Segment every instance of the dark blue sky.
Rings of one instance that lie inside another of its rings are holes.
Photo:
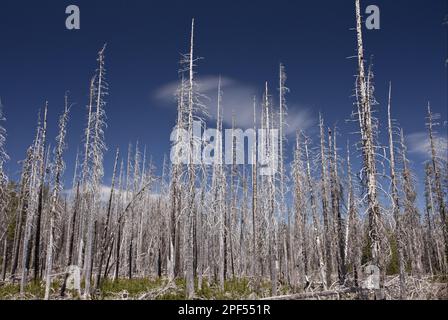
[[[71,90],[71,100],[77,104],[72,112],[68,135],[67,174],[71,172],[76,149],[80,145],[85,122],[89,80],[96,67],[96,55],[103,43],[108,42],[106,56],[107,78],[110,88],[106,111],[108,118],[106,142],[110,150],[106,156],[106,176],[110,174],[113,158],[113,149],[118,146],[124,151],[129,141],[140,140],[140,144],[145,144],[157,165],[169,150],[169,135],[175,120],[175,111],[170,100],[161,98],[164,89],[176,80],[180,54],[187,51],[191,17],[196,18],[196,54],[205,58],[199,62],[198,75],[210,80],[220,74],[229,81],[230,101],[240,101],[247,95],[248,105],[252,94],[260,94],[265,81],[273,82],[271,90],[277,89],[278,63],[285,63],[288,79],[290,112],[307,119],[299,122],[312,131],[320,110],[330,126],[337,122],[344,139],[357,139],[347,134],[355,128],[345,123],[352,110],[352,97],[356,60],[346,58],[355,54],[355,34],[350,29],[355,25],[354,0],[326,1],[135,1],[19,1],[1,0],[0,5],[0,92],[7,121],[4,125],[8,131],[7,148],[11,160],[7,165],[9,175],[17,179],[18,171],[17,161],[24,158],[26,148],[33,140],[37,112],[45,100],[49,100],[49,137],[55,139],[58,117],[62,109],[64,91]],[[408,134],[412,135],[411,155],[418,169],[424,158],[418,149],[424,126],[425,107],[429,99],[434,110],[447,120],[447,74],[444,62],[447,55],[447,27],[442,25],[447,9],[447,0],[389,1],[361,1],[362,9],[371,4],[378,5],[381,11],[381,30],[364,31],[367,56],[373,54],[380,119],[384,117],[388,80],[393,81],[393,113]],[[81,29],[76,31],[65,30],[65,7],[70,4],[79,5],[81,13]],[[226,92],[224,88],[224,104],[227,109],[236,109],[237,119],[240,106],[226,106]]]

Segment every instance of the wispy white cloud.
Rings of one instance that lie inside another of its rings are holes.
[[[296,107],[295,105],[290,105],[286,119],[287,127],[285,131],[287,135],[294,134],[298,130],[305,130],[311,127],[316,124],[316,122],[310,110],[305,108]]]
[[[430,143],[429,138],[427,132],[416,132],[406,136],[406,142],[409,152],[422,156],[427,157],[430,153]],[[447,158],[448,148],[448,137],[441,135],[436,135],[434,141],[435,139],[436,151],[439,157]]]
[[[253,97],[256,96],[259,100],[260,91],[255,86],[249,85],[227,77],[221,77],[221,83],[222,95],[223,121],[226,126],[231,126],[232,122],[232,114],[235,114],[236,126],[240,128],[251,128],[253,125]],[[315,122],[309,109],[303,108],[290,102],[286,121],[288,125],[285,130],[286,134],[294,133],[297,129],[306,130]],[[198,87],[201,94],[208,98],[202,101],[208,108],[209,113],[212,119],[216,119],[217,94],[217,90],[219,78],[216,76],[205,76],[197,79]],[[154,92],[154,97],[158,100],[170,105],[175,106],[175,93],[178,87],[178,82],[172,82],[161,87]],[[260,106],[257,102],[257,114],[258,120],[260,115]]]
[[[177,90],[179,85],[179,81],[173,81],[162,86],[155,90],[154,95],[155,98],[166,102],[173,102],[175,99],[175,94]],[[200,92],[208,97],[208,93],[215,92],[217,91],[217,89],[219,78],[215,76],[205,76],[197,79],[197,85]],[[235,85],[235,81],[229,78],[221,77],[221,87],[224,88]]]

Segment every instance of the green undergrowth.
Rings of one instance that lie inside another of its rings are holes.
[[[146,292],[156,289],[163,286],[164,282],[161,278],[157,279],[140,278],[130,279],[121,278],[116,280],[108,279],[102,282],[100,293],[100,298],[105,298],[112,297],[117,294],[124,293],[124,298],[128,298],[130,299],[137,298]]]
[[[17,283],[13,284],[4,284],[0,285],[0,300],[13,299],[21,299],[32,300],[34,299],[39,300],[44,298],[45,292],[45,285],[43,282],[39,282],[31,281],[25,288],[25,293],[22,297],[20,294],[20,284]],[[57,291],[59,288],[59,283],[55,282],[50,286],[53,291]]]
[[[171,283],[165,278],[121,278],[116,280],[110,279],[106,279],[102,281],[101,288],[91,295],[91,300],[136,300],[140,299],[151,300],[186,300],[186,283],[185,279],[176,279]],[[224,288],[222,291],[218,283],[208,281],[203,278],[201,287],[198,286],[198,279],[195,280],[195,294],[193,299],[200,300],[232,300],[257,299],[272,296],[271,287],[271,283],[267,280],[263,280],[256,285],[256,282],[246,278],[238,279],[227,279],[224,284]],[[0,282],[0,300],[16,299],[39,300],[44,298],[45,290],[45,285],[44,281],[39,282],[31,281],[26,287],[25,294],[20,296],[20,283],[10,283]],[[75,290],[67,290],[65,298],[59,295],[62,280],[58,280],[52,283],[50,299],[55,300],[65,299],[78,300],[83,299]],[[443,289],[444,285],[448,284],[448,276],[437,275],[427,279],[428,281],[437,285],[435,288]],[[288,286],[279,284],[277,295],[286,295],[294,292]],[[446,289],[437,295],[439,296],[446,295]],[[80,286],[84,287],[83,281]]]
[[[186,284],[185,279],[176,279],[170,284],[167,279],[159,278],[135,278],[131,279],[121,278],[117,280],[110,279],[102,280],[101,289],[96,291],[91,297],[93,300],[138,299],[177,300],[182,300],[186,299]],[[204,278],[200,289],[198,286],[198,279],[195,280],[195,295],[194,299],[205,300],[224,300],[255,299],[262,297],[269,296],[271,292],[270,282],[266,281],[261,283],[256,287],[247,279],[226,279],[223,291],[216,282],[209,282]],[[43,282],[31,282],[26,286],[25,295],[20,296],[20,283],[0,283],[0,300],[11,299],[43,299],[45,292],[45,283]],[[61,281],[52,282],[51,299],[62,299],[59,295]],[[81,299],[81,297],[73,290],[67,290],[65,299]],[[288,288],[279,286],[279,294],[287,294]]]

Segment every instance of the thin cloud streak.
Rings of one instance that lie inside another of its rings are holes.
[[[253,102],[254,96],[258,97],[256,106],[257,114],[257,121],[259,121],[261,112],[260,99],[261,94],[258,89],[252,86],[227,77],[221,77],[222,104],[223,110],[223,120],[224,124],[231,127],[233,114],[235,115],[236,126],[240,128],[253,128]],[[312,126],[315,122],[310,109],[299,107],[297,104],[289,103],[289,109],[287,113],[286,120],[287,125],[284,131],[286,135],[294,134],[297,130],[305,130]],[[199,92],[207,98],[202,101],[208,108],[209,113],[212,119],[217,119],[217,92],[219,77],[215,76],[205,76],[197,79]],[[167,84],[156,90],[153,94],[154,98],[165,105],[175,107],[175,94],[178,88],[179,82],[175,81]]]
[[[430,156],[430,143],[429,138],[427,132],[416,132],[406,136],[406,142],[409,152],[420,156],[425,157]],[[436,151],[439,157],[447,158],[448,148],[448,137],[446,136],[436,135],[434,140],[435,140]]]

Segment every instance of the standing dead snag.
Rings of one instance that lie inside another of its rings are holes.
[[[388,112],[388,127],[389,145],[390,165],[391,191],[392,203],[393,215],[395,222],[395,237],[397,245],[398,257],[399,272],[400,288],[400,299],[406,299],[406,287],[405,270],[403,250],[403,234],[401,225],[402,221],[400,214],[400,207],[398,190],[397,179],[395,168],[395,150],[393,136],[393,132],[391,114],[391,83],[389,87]]]
[[[120,265],[120,253],[122,237],[122,229],[120,211],[121,213],[124,198],[123,195],[124,173],[124,163],[122,159],[120,166],[120,169],[118,185],[118,198],[117,202],[118,204],[118,208],[116,216],[116,230],[114,234],[115,244],[115,260],[114,277],[114,281],[118,281],[119,277]]]
[[[195,136],[194,131],[194,125],[195,121],[201,122],[201,128],[203,123],[201,117],[201,113],[207,115],[206,107],[199,101],[199,97],[198,90],[194,75],[194,70],[196,58],[194,56],[194,19],[192,19],[191,27],[190,44],[189,54],[185,55],[185,59],[181,62],[186,66],[186,70],[182,70],[188,72],[188,79],[186,83],[186,105],[188,141],[188,152],[187,159],[188,161],[186,179],[187,179],[186,192],[187,196],[186,213],[186,223],[185,227],[186,233],[185,261],[186,281],[186,296],[191,299],[194,295],[194,245],[195,241],[194,224],[198,210],[196,200],[196,163],[200,162],[196,151],[201,145],[202,141]]]
[[[252,175],[252,255],[252,275],[255,279],[258,273],[257,262],[258,262],[257,245],[257,211],[258,207],[257,204],[258,200],[257,185],[258,176],[257,171],[257,152],[256,143],[253,143],[252,150],[252,163],[251,167]],[[253,129],[255,133],[257,126],[256,117],[256,99],[254,96],[253,103]],[[258,279],[256,285],[258,288]]]
[[[444,239],[445,251],[445,258],[448,262],[448,220],[446,215],[446,211],[447,211],[443,193],[440,168],[436,151],[436,144],[434,134],[434,116],[431,110],[430,104],[428,102],[428,108],[427,125],[429,137],[432,169],[434,177],[434,191],[436,196],[439,209],[439,213],[441,218],[442,230]]]
[[[30,148],[31,175],[29,181],[29,186],[28,205],[24,232],[23,243],[21,267],[21,276],[20,291],[21,295],[25,295],[25,287],[27,283],[29,274],[29,270],[31,262],[32,242],[32,227],[39,210],[39,202],[42,206],[41,198],[42,192],[40,187],[43,183],[42,173],[44,165],[44,160],[46,128],[47,104],[45,104],[43,124],[41,124],[40,113],[35,139],[32,146]]]
[[[41,230],[41,224],[43,212],[44,200],[44,190],[46,170],[46,161],[49,157],[45,157],[46,142],[47,126],[47,120],[48,102],[46,102],[44,110],[44,119],[42,131],[40,148],[39,152],[40,152],[39,156],[40,160],[39,171],[40,183],[39,181],[38,201],[37,208],[35,225],[34,246],[34,281],[38,281],[40,278],[40,252]]]
[[[192,18],[189,61],[189,67],[188,98],[188,133],[189,137],[188,170],[188,195],[190,199],[188,202],[188,208],[186,230],[187,234],[186,247],[186,296],[191,299],[194,295],[194,281],[193,258],[193,216],[195,213],[194,207],[195,193],[195,179],[196,179],[194,163],[194,157],[193,152],[195,144],[193,134],[193,117],[194,99],[193,95],[194,85],[193,58],[194,38],[194,20]]]
[[[6,130],[0,123],[0,211],[3,213],[0,217],[0,244],[3,238],[2,272],[0,278],[0,279],[4,281],[6,277],[7,270],[10,252],[9,247],[9,243],[8,228],[11,224],[13,220],[13,215],[9,216],[8,211],[8,206],[11,198],[8,191],[8,179],[3,167],[4,164],[9,158],[5,150],[6,134]],[[3,115],[3,106],[0,98],[0,122],[6,121]]]
[[[289,90],[286,86],[286,80],[287,78],[284,65],[280,63],[279,72],[279,121],[278,125],[279,129],[279,199],[279,214],[277,218],[287,221],[287,230],[284,238],[284,245],[286,248],[286,241],[289,245],[289,250],[284,251],[285,261],[284,266],[287,280],[290,285],[296,281],[291,279],[296,278],[293,266],[294,266],[293,252],[293,248],[291,244],[291,225],[290,221],[291,219],[286,199],[287,188],[286,185],[286,174],[284,166],[285,160],[285,154],[284,150],[286,140],[285,129],[287,125],[285,120],[287,115],[286,97],[285,97]]]
[[[16,226],[14,234],[13,252],[12,256],[11,271],[11,278],[14,280],[16,276],[16,272],[18,267],[19,259],[20,248],[22,243],[23,223],[26,216],[27,211],[28,207],[30,190],[30,181],[32,173],[32,147],[29,147],[27,151],[27,155],[25,160],[23,161],[21,177],[20,182],[20,190],[17,208],[16,209]]]
[[[410,247],[409,254],[411,262],[412,272],[418,276],[421,276],[423,272],[422,251],[423,246],[421,242],[423,237],[421,227],[420,214],[415,204],[417,196],[414,186],[414,182],[412,176],[407,157],[407,149],[404,140],[404,134],[402,129],[400,132],[401,141],[400,139],[402,161],[403,163],[403,170],[402,174],[403,184],[402,182],[404,197],[404,213],[407,224],[410,228],[408,232],[408,242]]]
[[[263,107],[264,117],[262,121],[263,129],[265,129],[264,135],[261,139],[263,146],[263,151],[262,153],[265,158],[266,163],[272,171],[268,175],[263,177],[262,182],[266,191],[266,199],[265,208],[266,212],[265,219],[267,223],[267,249],[269,265],[271,285],[271,291],[272,295],[277,295],[278,267],[277,244],[277,218],[275,214],[276,202],[276,187],[274,178],[277,172],[277,168],[274,164],[278,150],[277,142],[272,135],[271,130],[274,126],[273,121],[273,113],[268,88],[268,84],[266,81],[263,103]]]
[[[6,136],[6,130],[0,123],[0,209],[5,211],[8,204],[8,179],[3,167],[5,162],[9,160],[9,157],[5,150]],[[7,228],[7,224],[5,220],[5,225],[0,225],[0,241],[4,236],[5,242],[5,254],[7,250],[7,234],[6,236]],[[0,122],[6,121],[3,115],[3,106],[0,98]],[[6,263],[6,253],[3,261]],[[6,269],[6,264],[3,270],[5,273]],[[3,221],[0,217],[0,223]],[[5,227],[3,231],[2,227]]]
[[[56,220],[61,211],[58,201],[59,195],[62,190],[62,176],[65,165],[63,159],[63,152],[65,148],[65,142],[66,130],[70,108],[68,101],[68,95],[66,92],[65,99],[65,104],[64,111],[59,120],[59,133],[56,139],[57,141],[57,146],[55,151],[53,168],[54,166],[54,182],[53,189],[50,201],[50,226],[48,238],[46,264],[46,275],[45,298],[47,300],[49,299],[51,280],[51,274],[53,266],[53,250],[55,239]]]
[[[361,267],[361,245],[359,237],[359,220],[357,207],[357,203],[355,196],[350,157],[350,150],[349,143],[347,143],[347,169],[348,185],[347,216],[345,240],[345,246],[344,246],[347,265],[351,263],[353,270],[354,284],[357,288],[359,284],[358,280]]]
[[[175,130],[176,130],[176,136],[172,147],[174,151],[171,177],[171,214],[169,224],[169,233],[170,235],[168,255],[167,260],[168,278],[171,280],[179,276],[181,271],[180,266],[180,247],[181,219],[182,203],[181,199],[182,187],[181,182],[182,169],[181,158],[182,144],[185,141],[182,141],[181,130],[185,130],[185,119],[186,109],[185,104],[186,82],[182,73],[180,87],[176,93],[177,103],[177,118]]]
[[[437,235],[441,225],[438,224],[438,216],[436,213],[436,206],[433,189],[433,167],[431,163],[427,163],[425,167],[425,193],[426,215],[426,229],[427,234],[426,238],[427,244],[427,249],[426,247],[429,262],[428,262],[431,274],[439,272],[443,273],[447,271],[446,260],[444,259],[443,248],[443,244],[444,238],[440,239]]]
[[[103,265],[108,247],[111,241],[110,236],[110,223],[113,206],[113,202],[114,198],[116,174],[119,155],[119,148],[117,148],[115,158],[112,178],[111,189],[108,202],[106,216],[106,220],[104,224],[102,236],[101,237],[100,256],[98,264],[98,270],[96,278],[95,289],[99,289],[101,282],[101,274]]]
[[[293,243],[295,244],[290,246],[294,249],[292,257],[294,262],[294,268],[297,264],[297,277],[294,277],[293,285],[299,288],[300,290],[304,288],[305,280],[307,276],[307,269],[306,230],[307,223],[306,200],[304,194],[306,193],[305,182],[306,181],[305,168],[302,157],[302,148],[300,142],[300,133],[296,132],[296,144],[294,152],[294,159],[292,167],[292,173],[294,185],[294,205],[295,211]]]
[[[228,240],[228,244],[230,256],[230,273],[232,280],[235,276],[234,259],[234,246],[233,231],[236,224],[236,219],[238,184],[238,170],[236,162],[237,144],[235,133],[236,124],[235,115],[232,110],[232,141],[231,145],[232,165],[230,169],[230,189],[229,210],[229,214],[227,218],[227,223],[225,227],[226,237]]]
[[[82,165],[81,181],[82,185],[82,191],[81,204],[78,233],[78,252],[77,263],[80,268],[82,268],[84,262],[83,255],[85,248],[84,237],[85,239],[85,234],[86,214],[85,214],[87,203],[88,184],[91,172],[90,166],[91,158],[91,139],[93,124],[93,111],[95,94],[95,90],[96,74],[90,79],[89,94],[88,114],[87,121],[87,126],[84,133],[85,134],[84,149],[84,159]]]
[[[69,225],[72,229],[66,233],[68,233],[66,248],[65,263],[66,271],[62,285],[61,284],[60,295],[61,297],[65,296],[66,286],[67,286],[67,282],[69,275],[68,269],[72,263],[74,250],[75,240],[75,231],[78,213],[79,211],[80,185],[79,180],[76,184],[76,188],[72,188],[76,191],[74,199],[73,208],[73,212],[71,216],[71,221]],[[75,169],[78,167],[75,165]],[[77,164],[77,159],[76,162]],[[76,178],[76,173],[75,176]]]
[[[357,79],[358,95],[357,106],[358,104],[359,122],[360,129],[363,159],[363,172],[366,178],[367,190],[367,201],[369,221],[369,234],[371,249],[372,263],[377,266],[380,266],[380,260],[381,250],[379,233],[380,215],[380,211],[377,193],[377,176],[376,163],[374,145],[374,136],[372,120],[370,89],[367,83],[364,62],[365,64],[362,31],[362,25],[359,0],[355,0],[356,10],[357,51],[358,63],[358,74]]]
[[[308,140],[309,139],[305,138],[305,145],[306,167],[306,178],[308,186],[309,192],[312,215],[313,225],[313,229],[315,240],[315,245],[318,257],[319,267],[320,274],[324,289],[327,289],[327,285],[328,286],[325,266],[324,259],[322,251],[321,242],[319,234],[319,222],[317,212],[317,206],[315,193],[311,176],[311,169],[309,153],[308,146]]]
[[[432,201],[431,173],[431,167],[428,162],[425,166],[425,212],[425,228],[424,233],[425,254],[427,261],[428,268],[431,275],[434,275],[434,270],[433,263],[435,257],[437,256],[435,252],[434,247],[432,231],[432,217],[433,215]]]
[[[322,211],[324,226],[324,232],[323,236],[325,247],[326,281],[327,285],[331,285],[332,281],[331,279],[332,271],[332,262],[333,264],[331,245],[332,233],[330,229],[330,224],[328,211],[329,205],[328,197],[327,172],[327,168],[325,146],[324,125],[322,116],[320,113],[319,117],[320,137],[320,150],[321,172],[321,187]]]
[[[345,248],[343,223],[344,224],[341,211],[341,201],[342,193],[340,185],[338,170],[338,161],[336,141],[336,128],[333,133],[330,128],[328,131],[329,139],[329,154],[328,158],[330,159],[330,191],[331,197],[332,217],[335,223],[333,224],[335,229],[334,234],[336,239],[338,251],[337,252],[336,257],[338,269],[339,284],[344,284],[346,276]]]
[[[217,112],[217,127],[218,135],[216,138],[216,149],[217,155],[213,170],[213,184],[212,188],[213,192],[213,198],[214,220],[217,227],[217,254],[215,260],[217,264],[216,270],[217,274],[217,281],[221,290],[224,291],[224,287],[226,275],[226,260],[227,256],[226,239],[226,206],[225,202],[226,196],[226,190],[225,190],[227,183],[225,173],[223,166],[223,147],[221,134],[223,126],[223,110],[222,103],[221,76],[218,81]]]
[[[88,199],[86,208],[87,210],[87,240],[86,244],[84,265],[85,269],[85,282],[84,297],[89,299],[91,292],[91,282],[93,262],[95,254],[94,237],[97,215],[100,209],[100,186],[103,175],[103,153],[106,148],[104,142],[105,111],[104,113],[105,102],[104,99],[107,94],[107,85],[105,81],[104,55],[106,46],[105,44],[98,54],[98,67],[94,93],[95,112],[92,115],[92,141],[90,145],[90,150],[87,150],[90,161],[90,176],[87,182],[87,189]],[[84,170],[89,170],[89,168],[84,168]]]
[[[14,216],[10,215],[8,211],[8,207],[12,197],[9,192],[8,183],[8,179],[4,171],[3,165],[9,158],[5,150],[6,133],[6,129],[0,124],[0,212],[2,213],[0,216],[0,243],[3,241],[2,267],[1,271],[0,280],[5,281],[8,264],[10,252],[9,247],[9,237],[8,230],[14,219]],[[3,116],[3,108],[2,103],[0,98],[0,123],[6,119]]]

